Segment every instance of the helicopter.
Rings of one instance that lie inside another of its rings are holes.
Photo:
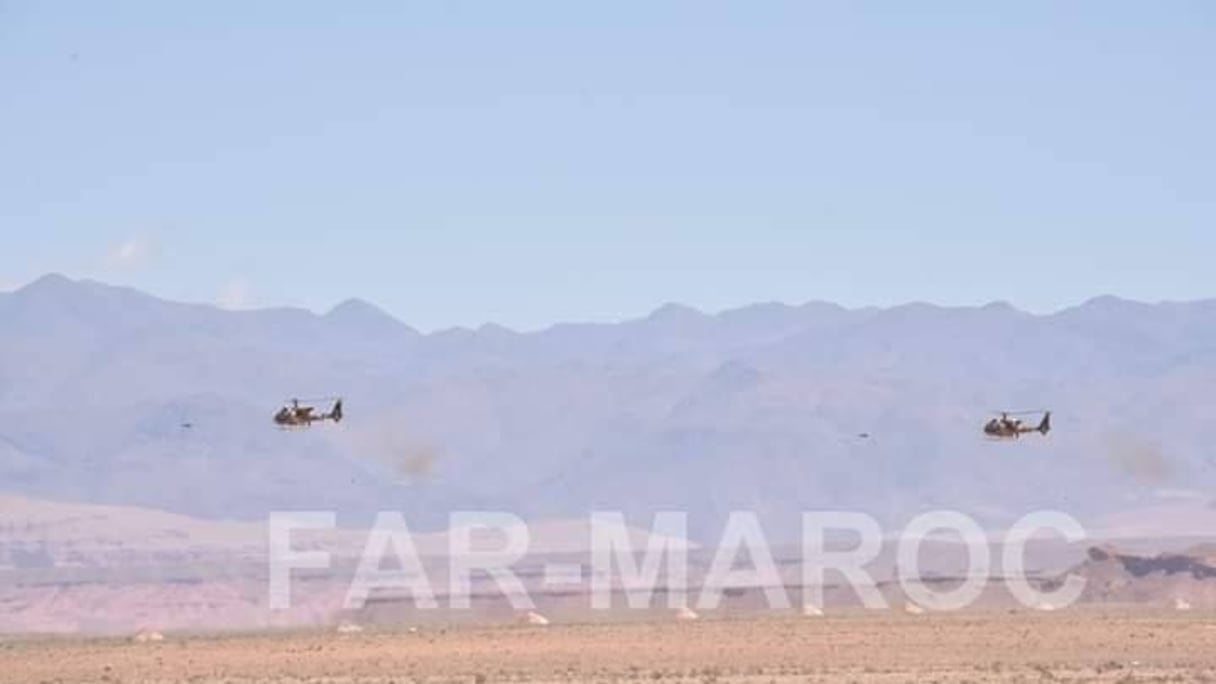
[[[1037,426],[1025,424],[1021,419],[1009,417],[1016,415],[1036,414],[1040,411],[1026,411],[1018,412],[1000,411],[998,417],[991,418],[983,427],[983,432],[988,438],[1001,440],[1010,439],[1018,439],[1023,434],[1035,432],[1045,435],[1051,430],[1051,411],[1042,411],[1042,418]]]
[[[301,405],[299,399],[291,399],[289,403],[280,408],[273,418],[275,424],[282,428],[303,427],[309,427],[313,422],[331,420],[335,423],[339,423],[343,417],[343,402],[341,398],[335,398],[332,408],[329,412],[316,413],[314,406]]]

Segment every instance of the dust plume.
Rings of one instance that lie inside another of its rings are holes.
[[[1124,434],[1108,435],[1104,452],[1108,461],[1122,473],[1141,483],[1150,484],[1160,484],[1168,480],[1174,471],[1171,463],[1158,446],[1132,435]]]
[[[379,463],[387,468],[393,476],[412,483],[422,482],[431,479],[444,455],[440,447],[411,428],[409,422],[400,416],[383,415],[347,432],[349,445],[358,457]]]
[[[400,448],[390,454],[390,463],[398,473],[415,480],[428,479],[432,474],[439,457],[439,449],[431,444],[416,444]]]

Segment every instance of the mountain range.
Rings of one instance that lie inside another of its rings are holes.
[[[644,527],[655,510],[688,510],[692,537],[714,537],[731,509],[757,510],[773,535],[795,536],[800,510],[864,510],[894,526],[926,508],[956,508],[996,525],[1043,506],[1082,515],[1123,510],[1173,497],[1212,498],[1216,459],[1209,428],[1216,401],[1216,301],[1148,304],[1103,296],[1051,315],[1033,315],[1005,304],[950,308],[917,303],[889,308],[848,309],[828,303],[758,304],[711,315],[682,305],[667,304],[644,318],[612,324],[562,324],[527,334],[492,325],[422,334],[363,300],[348,300],[323,315],[296,309],[237,311],[166,301],[131,289],[49,275],[0,298],[0,492],[62,501],[146,507],[204,518],[263,519],[270,510],[333,509],[343,524],[359,525],[377,510],[400,510],[419,527],[442,528],[452,510],[490,508],[533,518],[575,517],[594,509],[620,509]],[[285,399],[344,397],[347,420],[300,430],[276,430],[269,418]],[[1054,432],[1002,443],[984,440],[980,428],[992,410],[1052,409]]]

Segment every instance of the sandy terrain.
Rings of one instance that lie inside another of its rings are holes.
[[[1087,579],[1081,604],[1054,612],[1012,611],[1013,598],[1001,580],[992,581],[972,612],[946,615],[905,615],[905,594],[891,578],[893,553],[885,553],[871,568],[893,611],[860,612],[852,588],[827,586],[823,594],[828,618],[776,617],[757,588],[728,590],[719,609],[704,613],[704,620],[678,622],[668,608],[591,612],[585,581],[552,589],[545,580],[549,561],[586,569],[585,526],[550,523],[541,535],[543,552],[515,568],[551,626],[512,625],[514,611],[497,590],[475,582],[472,610],[424,611],[391,596],[379,597],[360,611],[339,610],[354,567],[339,551],[363,539],[333,532],[308,542],[335,553],[334,569],[293,579],[292,611],[269,611],[264,541],[253,526],[144,515],[140,512],[22,505],[23,517],[8,519],[0,539],[0,684],[121,682],[129,684],[336,684],[542,682],[695,682],[699,684],[785,684],[817,682],[1216,681],[1216,548],[1199,541],[1120,539],[1118,546],[1046,543],[1028,548],[1028,564],[1042,583],[1067,570]],[[960,549],[938,544],[923,567],[939,582],[954,576]],[[794,605],[801,605],[801,569],[795,556],[779,555],[779,572]],[[446,558],[428,556],[427,570],[438,587],[447,587]],[[690,580],[695,587],[710,556],[691,553]],[[132,641],[131,634],[140,629],[165,630],[165,640]],[[337,633],[342,620],[363,625]]]
[[[1081,609],[1056,613],[1008,612],[914,616],[889,613],[859,613],[823,618],[776,618],[718,621],[450,628],[446,630],[282,633],[239,636],[170,636],[158,643],[135,643],[128,639],[18,639],[0,643],[0,683],[89,682],[229,684],[459,682],[474,684],[499,681],[586,682],[666,681],[783,683],[788,682],[1145,681],[1216,682],[1216,621],[1211,614]]]

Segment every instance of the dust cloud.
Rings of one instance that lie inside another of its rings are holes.
[[[1172,465],[1160,447],[1142,438],[1128,434],[1109,434],[1103,451],[1109,463],[1123,474],[1141,483],[1148,484],[1161,484],[1167,481],[1173,473]]]
[[[359,458],[380,464],[389,470],[393,476],[410,483],[425,482],[433,477],[443,457],[442,448],[415,430],[407,419],[398,415],[383,415],[357,427],[352,427],[346,434],[347,447]]]

